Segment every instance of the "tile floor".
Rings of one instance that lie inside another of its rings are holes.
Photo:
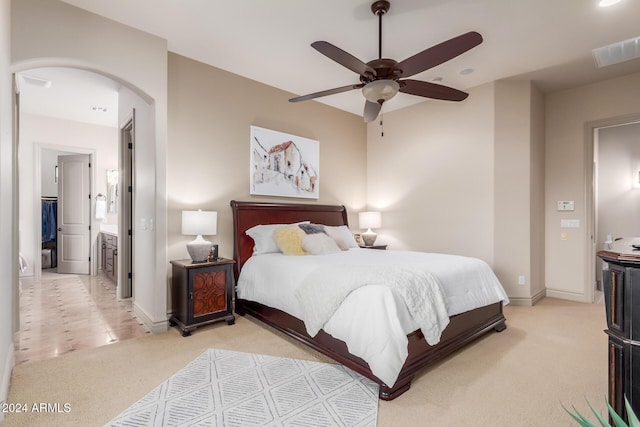
[[[127,339],[141,336],[151,332],[136,317],[133,312],[131,299],[116,300],[116,284],[104,276],[102,271],[96,276],[65,274],[58,274],[53,270],[43,270],[42,281],[21,279],[20,312],[20,329],[15,335],[14,339],[16,364],[55,357],[72,351],[96,347]]]

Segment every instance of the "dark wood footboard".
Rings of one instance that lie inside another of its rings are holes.
[[[236,313],[241,315],[248,314],[281,332],[303,343],[343,365],[380,384],[379,395],[382,400],[392,400],[408,390],[415,375],[418,371],[435,363],[491,329],[502,332],[506,327],[505,318],[502,313],[502,303],[497,303],[453,316],[443,333],[440,342],[433,347],[428,344],[419,329],[408,335],[408,357],[393,387],[389,387],[374,375],[365,361],[349,352],[345,343],[333,337],[322,330],[314,337],[309,336],[302,321],[282,311],[254,302],[240,299],[236,301]]]

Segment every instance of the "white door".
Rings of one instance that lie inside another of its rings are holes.
[[[89,155],[81,154],[77,155],[59,156],[58,161],[59,174],[58,183],[58,210],[57,261],[58,273],[90,274],[90,230],[91,210],[90,187],[90,168]]]

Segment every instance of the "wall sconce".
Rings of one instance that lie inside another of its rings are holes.
[[[211,242],[204,239],[202,235],[216,235],[217,231],[217,212],[213,211],[205,211],[200,210],[196,211],[182,211],[182,235],[197,235],[195,239],[187,244],[187,250],[193,262],[203,262],[207,261],[212,246]]]
[[[367,229],[367,231],[361,234],[365,245],[366,246],[372,246],[376,240],[377,234],[371,230],[374,228],[381,228],[381,212],[368,211],[370,212],[359,212],[359,225],[361,229]]]

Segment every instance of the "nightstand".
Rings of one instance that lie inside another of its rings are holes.
[[[375,249],[382,250],[386,250],[387,246],[388,245],[379,245],[365,246],[361,245],[360,248],[369,249]]]
[[[168,323],[172,326],[179,326],[183,336],[191,336],[191,331],[202,325],[224,320],[230,325],[234,324],[236,318],[233,314],[232,299],[234,288],[232,269],[235,260],[220,258],[217,261],[209,262],[193,263],[190,259],[171,261],[172,267],[172,287],[171,292],[173,313]]]

